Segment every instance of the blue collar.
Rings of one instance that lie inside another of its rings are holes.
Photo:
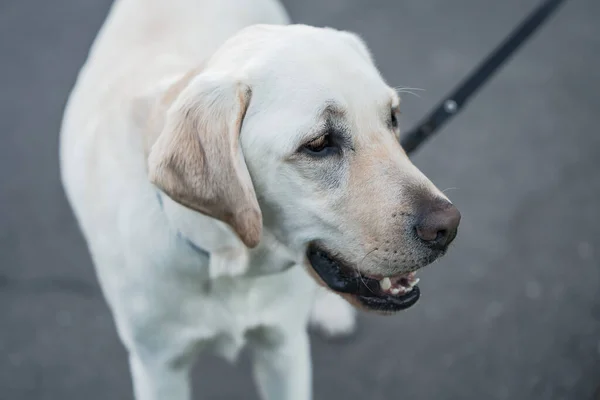
[[[206,250],[200,247],[194,243],[188,238],[181,233],[182,232],[177,231],[177,238],[182,240],[191,248],[197,253],[203,257],[210,258],[210,253]],[[161,193],[157,190],[156,194],[159,205],[161,210],[164,210],[164,205]]]

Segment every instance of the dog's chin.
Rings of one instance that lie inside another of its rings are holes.
[[[313,242],[308,247],[306,255],[310,266],[309,271],[315,280],[324,286],[337,293],[354,306],[367,311],[388,315],[404,310],[416,304],[420,297],[420,290],[417,284],[419,280],[415,276],[414,272],[399,274],[386,277],[369,275],[357,272],[356,268],[351,268],[341,259],[335,256],[325,248],[317,242]]]

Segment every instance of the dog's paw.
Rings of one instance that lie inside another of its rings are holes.
[[[355,331],[356,325],[356,310],[347,302],[339,296],[319,287],[311,312],[310,319],[310,326],[318,331],[328,338],[336,338],[349,336]]]

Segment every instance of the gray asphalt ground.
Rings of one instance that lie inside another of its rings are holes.
[[[600,382],[600,176],[600,133],[597,125],[600,101],[600,1],[576,0],[569,2],[443,133],[425,146],[414,158],[416,164],[450,195],[464,215],[458,239],[447,257],[421,273],[423,297],[417,306],[393,318],[360,314],[358,333],[351,339],[332,343],[315,336],[313,342],[315,399],[512,400],[591,399]],[[0,400],[63,399],[131,399],[131,387],[125,352],[117,338],[112,319],[98,289],[91,262],[60,186],[57,162],[57,138],[63,104],[109,5],[109,0],[1,0],[0,5]],[[302,0],[286,0],[286,5],[294,21],[352,30],[365,37],[386,79],[393,85],[426,89],[404,97],[402,124],[408,128],[479,61],[538,2],[534,0]],[[236,367],[211,357],[201,359],[193,374],[197,399],[257,399],[246,358]]]

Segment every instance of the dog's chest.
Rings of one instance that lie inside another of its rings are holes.
[[[180,322],[185,325],[185,330],[194,334],[198,341],[206,345],[211,350],[229,360],[233,361],[248,342],[249,336],[258,330],[284,334],[297,326],[305,326],[314,294],[315,286],[311,279],[301,267],[297,266],[284,272],[257,278],[233,277],[223,277],[204,281],[201,293],[187,295],[178,311],[182,318]]]

